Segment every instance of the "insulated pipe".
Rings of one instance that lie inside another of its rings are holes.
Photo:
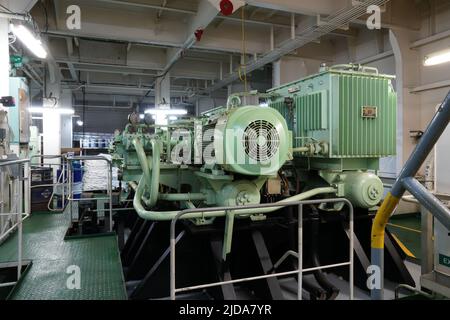
[[[445,226],[449,226],[447,219],[450,215],[450,211],[443,206],[437,205],[435,201],[429,200],[436,197],[431,195],[423,196],[427,191],[423,188],[418,188],[417,184],[411,180],[424,162],[439,138],[446,128],[450,120],[450,92],[449,92],[413,152],[392,187],[391,192],[388,193],[381,206],[378,210],[372,226],[371,247],[372,272],[379,272],[374,279],[376,283],[372,283],[370,289],[372,299],[383,299],[384,263],[384,245],[385,229],[389,219],[395,210],[400,200],[404,194],[407,188],[419,201],[421,194],[429,207],[436,210],[432,214],[442,222]]]
[[[150,141],[152,149],[152,161],[151,174],[149,167],[147,159],[145,152],[141,143],[137,138],[133,142],[144,174],[144,184],[148,186],[150,190],[150,194],[149,198],[145,200],[146,206],[152,207],[156,204],[158,197],[159,188],[160,170],[160,151],[158,143],[153,139]],[[145,189],[145,186],[142,188]],[[143,189],[142,194],[143,196]]]
[[[133,205],[138,215],[144,220],[161,221],[171,221],[181,210],[173,211],[167,211],[163,212],[159,211],[148,211],[143,206],[141,200],[144,190],[144,184],[142,177],[136,189],[136,191],[133,200]],[[320,194],[328,194],[338,192],[334,187],[324,187],[322,188],[317,188],[280,201],[275,204],[287,203],[291,202],[304,200]],[[244,209],[231,210],[228,212],[237,215],[242,216],[254,214],[263,214],[273,212],[283,207],[266,207],[268,208]],[[207,218],[225,216],[226,214],[225,210],[221,211],[208,211],[207,211],[206,207],[204,212],[191,213],[184,215],[181,219]]]

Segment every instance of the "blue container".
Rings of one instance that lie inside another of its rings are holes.
[[[72,163],[73,173],[73,195],[74,199],[79,199],[81,198],[82,188],[82,184],[83,170],[79,161],[75,161]]]

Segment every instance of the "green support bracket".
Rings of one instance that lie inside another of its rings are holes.
[[[233,232],[235,215],[232,211],[226,210],[225,223],[224,239],[223,244],[222,257],[223,261],[226,261],[227,256],[231,251]]]

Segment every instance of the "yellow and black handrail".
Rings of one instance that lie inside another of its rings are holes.
[[[406,190],[407,190],[428,210],[445,226],[450,230],[450,210],[423,186],[414,177],[421,166],[446,128],[450,120],[450,90],[444,101],[440,107],[423,135],[419,143],[411,155],[381,206],[378,210],[372,226],[371,249],[371,254],[372,266],[379,267],[380,273],[380,286],[371,289],[371,293],[372,299],[383,299],[384,261],[384,247],[385,229],[389,220]]]

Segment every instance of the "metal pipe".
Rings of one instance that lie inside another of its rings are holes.
[[[133,142],[143,173],[144,173],[145,185],[149,187],[150,191],[150,195],[149,198],[144,200],[148,207],[152,207],[156,204],[158,197],[159,191],[160,169],[160,150],[159,145],[153,138],[150,142],[152,149],[151,171],[150,170],[145,152],[141,143],[138,139],[134,139]]]
[[[184,193],[166,194],[160,193],[158,197],[158,199],[168,201],[191,201],[206,200],[207,196],[205,194],[201,193]]]
[[[18,226],[18,248],[17,257],[18,261],[17,272],[17,280],[19,280],[21,275],[22,263],[22,253],[23,245],[22,247],[23,239],[22,221],[23,207],[23,188],[24,184],[20,180],[20,173],[18,178],[17,176],[16,188],[17,187],[18,188],[17,193],[17,197],[16,201],[18,201],[17,211],[18,215],[18,222],[17,220]]]
[[[113,219],[112,214],[113,210],[112,197],[112,167],[110,164],[109,169],[109,181],[108,185],[109,189],[109,220],[110,226],[109,231],[112,232],[113,228]]]
[[[0,162],[0,167],[7,166],[22,164],[29,162],[30,162],[30,159],[22,159],[18,160],[15,160],[3,162]]]
[[[4,18],[14,20],[31,21],[31,17],[27,15],[23,14],[10,13],[4,12],[0,12],[0,18]]]
[[[420,188],[414,181],[407,179],[414,177],[421,166],[446,128],[450,120],[450,92],[449,92],[415,148],[395,182],[391,190],[387,195],[377,212],[372,226],[371,245],[371,254],[372,266],[379,270],[380,282],[380,286],[371,288],[371,293],[372,299],[383,299],[383,295],[384,287],[383,283],[384,277],[384,247],[385,229],[390,218],[397,206],[406,190],[404,183],[411,189],[413,195],[422,196],[425,191]],[[448,217],[449,213],[438,205],[434,204],[433,196],[429,195],[422,199],[429,206],[438,211],[430,213],[445,221],[444,225],[449,226],[450,221],[446,221]]]
[[[298,270],[284,272],[251,277],[226,281],[217,282],[203,285],[193,286],[182,288],[175,289],[175,292],[183,292],[195,290],[199,289],[203,289],[217,286],[224,285],[239,283],[250,281],[266,279],[276,277],[280,277],[290,275],[298,274]],[[350,265],[349,261],[344,263],[338,263],[321,267],[316,267],[304,269],[303,272],[309,272],[319,270],[330,269],[339,267],[348,266]]]
[[[0,236],[0,243],[7,238],[5,237],[8,236],[11,232],[15,230],[18,225],[16,221],[13,226],[12,226],[7,230],[3,232]],[[22,221],[24,221],[30,216],[28,215],[27,215],[23,217]],[[8,216],[12,214],[10,213],[6,214],[8,215]]]
[[[419,182],[415,179],[411,177],[403,179],[403,185],[423,206],[434,215],[435,218],[440,222],[448,229],[450,230],[450,210],[437,198],[431,193]]]
[[[324,187],[322,188],[317,188],[280,201],[275,203],[270,206],[262,208],[261,207],[249,209],[236,209],[232,211],[235,215],[244,216],[255,214],[264,214],[273,212],[287,205],[283,205],[286,203],[307,199],[320,194],[334,194],[338,191],[332,187]],[[144,191],[144,185],[143,178],[141,178],[135,193],[133,201],[133,205],[138,215],[144,220],[161,221],[167,221],[171,220],[182,211],[179,210],[175,211],[149,211],[144,208],[141,202],[141,198]],[[183,215],[183,219],[208,218],[225,216],[226,212],[226,209],[220,210],[208,211],[208,208],[205,208],[204,211],[190,213],[186,215]]]
[[[302,293],[303,283],[303,271],[304,273],[303,266],[303,204],[299,204],[298,209],[298,264],[298,276],[297,299],[302,301],[303,297]]]
[[[399,297],[399,294],[401,289],[409,290],[410,291],[424,296],[430,299],[433,299],[434,297],[433,295],[416,288],[405,284],[401,284],[395,288],[395,297],[396,301]]]
[[[302,153],[310,151],[310,148],[306,147],[296,147],[298,148],[293,148],[292,151],[294,153],[299,152],[297,153]]]

